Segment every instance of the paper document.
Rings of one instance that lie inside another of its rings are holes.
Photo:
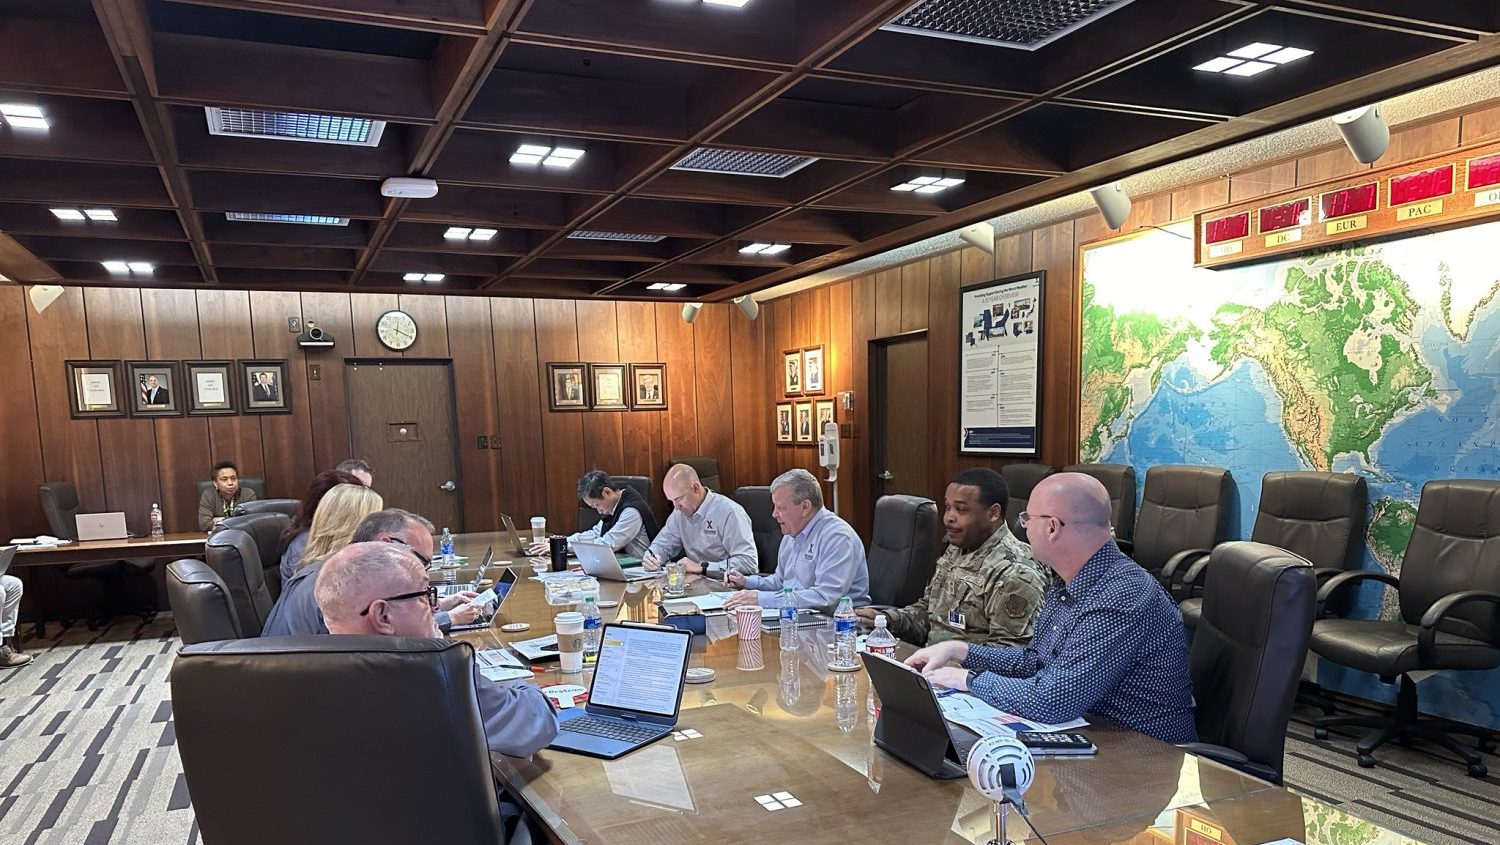
[[[1026,719],[994,708],[975,696],[961,692],[940,694],[938,701],[944,715],[947,720],[966,727],[982,736],[1000,735],[1012,736],[1018,731],[1051,732],[1080,728],[1088,724],[1086,720],[1077,719],[1061,724],[1048,724]]]
[[[529,668],[515,656],[506,650],[497,648],[477,651],[475,657],[482,676],[491,681],[500,682],[525,678],[530,678],[534,675]]]
[[[490,588],[469,600],[468,604],[476,606],[482,606],[496,601],[498,597],[494,589]]]
[[[723,610],[727,599],[732,594],[728,593],[710,593],[705,595],[677,597],[662,600],[664,605],[670,613],[674,606],[691,604],[698,610],[704,613]]]

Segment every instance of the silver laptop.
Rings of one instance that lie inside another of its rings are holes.
[[[677,723],[693,635],[688,631],[651,625],[609,623],[603,628],[600,648],[587,703],[584,708],[570,708],[559,714],[559,734],[548,747],[610,760],[669,735]]]
[[[580,562],[585,573],[599,579],[631,582],[659,577],[662,573],[658,571],[647,571],[641,568],[625,569],[620,563],[612,547],[606,544],[576,542],[572,544],[574,553]]]
[[[79,541],[112,540],[128,538],[124,512],[119,512],[76,514],[77,537]]]
[[[501,518],[504,531],[508,535],[511,547],[507,550],[505,542],[501,544],[502,551],[508,551],[523,558],[529,556],[528,546],[522,540],[511,517],[502,513]]]

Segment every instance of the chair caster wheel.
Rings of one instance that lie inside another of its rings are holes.
[[[1487,767],[1481,763],[1467,765],[1468,774],[1472,777],[1479,778],[1485,778],[1487,774]]]
[[[1328,740],[1328,732],[1327,728],[1319,727],[1314,728],[1314,735],[1316,739],[1323,740]]]
[[[1376,761],[1373,755],[1361,753],[1357,755],[1357,762],[1360,767],[1365,768],[1372,768],[1376,765]]]

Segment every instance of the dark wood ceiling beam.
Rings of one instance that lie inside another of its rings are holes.
[[[1271,4],[1278,9],[1292,13],[1313,15],[1396,31],[1450,39],[1460,43],[1500,32],[1500,11],[1490,2],[1473,3],[1468,0],[1432,0],[1423,4],[1426,17],[1421,18],[1394,14],[1389,12],[1361,8],[1353,4],[1310,0],[1292,0],[1292,2],[1278,2]],[[1491,16],[1487,22],[1480,17],[1486,9]],[[1470,22],[1463,24],[1443,21],[1453,21],[1466,19]]]
[[[936,93],[1006,100],[1024,99],[1030,95],[1025,92],[976,84],[969,85],[953,82],[924,79],[898,74],[885,74],[829,67],[822,67],[809,71],[808,78],[910,89],[914,88]]]
[[[609,139],[624,138],[677,143],[689,135],[686,98],[682,89],[674,86],[560,76],[509,69],[497,69],[490,74],[486,89],[478,94],[472,107],[461,117],[460,125],[516,131],[552,132]]]
[[[443,34],[482,36],[486,30],[483,3],[478,0],[422,0],[416,3],[409,0],[323,0],[319,2],[295,2],[291,0],[176,0],[193,4],[335,21],[415,30]]]
[[[41,260],[101,262],[109,260],[148,261],[159,263],[191,265],[195,262],[195,257],[189,245],[180,241],[141,241],[111,238],[86,238],[19,236],[15,238]]]
[[[500,272],[508,261],[499,256],[477,255],[465,255],[446,253],[425,253],[421,254],[383,249],[368,266],[369,272],[389,272],[403,274],[413,272],[431,273],[438,272],[451,275],[466,275],[486,278]]]
[[[514,43],[533,46],[582,51],[661,61],[745,71],[755,71],[776,74],[784,73],[795,65],[792,61],[765,60],[704,52],[700,49],[683,49],[655,48],[608,37],[589,38],[562,36],[520,30],[512,36]]]
[[[235,245],[220,244],[215,247],[214,253],[218,268],[273,269],[322,269],[347,271],[353,269],[358,253],[352,249],[344,249],[305,247],[287,247],[267,248],[263,246]]]
[[[0,275],[15,283],[47,283],[61,280],[62,276],[52,267],[31,253],[28,249],[4,232],[0,232]]]
[[[121,98],[129,97],[109,46],[96,26],[66,21],[0,17],[0,87],[37,92],[50,92]]]
[[[884,162],[893,155],[895,127],[887,110],[789,99],[780,99],[769,103],[711,140],[718,145],[868,162]]]

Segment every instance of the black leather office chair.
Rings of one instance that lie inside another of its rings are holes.
[[[1137,514],[1133,542],[1120,541],[1121,548],[1144,568],[1160,577],[1163,571],[1174,571],[1181,560],[1205,554],[1225,539],[1233,501],[1233,481],[1229,470],[1216,467],[1188,465],[1161,465],[1147,470],[1143,497]]]
[[[609,487],[616,490],[622,490],[628,487],[634,489],[642,498],[649,509],[651,500],[651,482],[649,478],[644,476],[609,476],[607,482]],[[598,512],[580,500],[578,514],[578,531],[583,531],[592,527],[599,522],[601,518]]]
[[[1325,660],[1379,676],[1386,683],[1399,681],[1396,708],[1390,716],[1336,716],[1313,719],[1316,736],[1326,739],[1328,727],[1348,725],[1374,728],[1357,742],[1357,761],[1362,768],[1374,766],[1373,751],[1385,742],[1421,740],[1437,744],[1462,757],[1471,776],[1482,777],[1488,773],[1481,754],[1458,743],[1450,734],[1457,733],[1478,736],[1480,752],[1494,750],[1486,728],[1426,720],[1419,715],[1416,686],[1409,673],[1430,670],[1485,670],[1500,666],[1500,482],[1488,480],[1438,480],[1423,486],[1412,534],[1402,558],[1399,577],[1376,569],[1347,572],[1331,577],[1318,592],[1320,616],[1314,624],[1310,649]],[[1321,609],[1345,587],[1363,580],[1375,580],[1397,590],[1401,619],[1391,621],[1321,617]]]
[[[180,650],[170,675],[177,748],[204,842],[220,845],[322,845],[358,842],[502,843],[504,836],[484,729],[476,701],[472,647],[456,641],[364,636],[267,637],[198,644]],[[289,772],[318,772],[320,787],[279,789],[272,812],[264,801],[247,800],[247,785],[285,783]],[[390,771],[392,760],[420,776],[400,776]]]
[[[772,574],[778,566],[779,550],[783,533],[772,515],[773,508],[769,486],[747,486],[738,488],[734,494],[735,501],[743,507],[749,516],[758,557],[759,572]]]
[[[151,578],[155,565],[155,558],[142,559],[128,559],[72,564],[65,567],[64,576],[71,579],[100,580],[104,596],[98,610],[87,623],[90,630],[97,630],[121,612],[132,613],[148,623],[156,614],[154,586],[149,589],[150,598],[145,604],[134,607],[124,607],[120,601],[130,589],[126,582]],[[69,482],[48,482],[39,486],[39,501],[52,535],[61,539],[77,540],[77,517],[80,505],[75,485]]]
[[[1280,785],[1282,779],[1285,733],[1306,655],[1315,608],[1316,580],[1309,562],[1282,549],[1259,543],[1239,541],[1219,544],[1211,553],[1214,576],[1206,585],[1200,622],[1192,644],[1190,658],[1199,742],[1180,746]]]
[[[266,498],[264,478],[256,477],[243,477],[239,478],[240,487],[254,492],[258,500],[262,500]],[[196,485],[197,496],[201,499],[203,492],[213,487],[213,480],[197,480]]]
[[[1000,470],[1000,474],[1006,483],[1008,494],[1008,504],[1004,516],[1009,529],[1020,539],[1026,541],[1026,533],[1019,523],[1019,514],[1025,510],[1033,489],[1046,477],[1057,472],[1052,466],[1038,463],[1016,463],[1003,466]]]
[[[206,543],[205,561],[222,580],[227,588],[243,637],[258,637],[274,603],[266,584],[266,576],[254,538],[246,531],[231,528],[218,531],[209,537]]]
[[[173,613],[178,631],[185,645],[226,640],[239,639],[243,637],[228,590],[223,581],[205,562],[195,559],[181,559],[168,564],[166,571],[166,587],[169,605]]]
[[[1133,467],[1126,464],[1092,463],[1070,465],[1063,468],[1063,472],[1079,472],[1095,478],[1104,485],[1111,499],[1111,523],[1115,530],[1116,540],[1127,542],[1133,541],[1136,518],[1137,486],[1136,473]]]
[[[877,500],[874,513],[871,542],[867,553],[871,599],[872,604],[902,607],[912,603],[923,595],[935,567],[938,518],[936,506],[932,500],[910,495],[887,495]]]
[[[703,486],[715,492],[722,492],[719,462],[717,458],[712,456],[678,456],[670,459],[669,465],[681,463],[689,465],[696,471]]]
[[[267,513],[279,513],[290,517],[294,517],[301,500],[295,499],[259,499],[241,504],[238,509],[244,514]]]
[[[1355,568],[1366,517],[1368,490],[1365,478],[1349,473],[1291,471],[1267,473],[1263,478],[1257,517],[1249,540],[1288,550],[1310,562],[1320,582],[1338,573]],[[1197,558],[1180,562],[1176,569],[1186,571],[1178,578],[1175,573],[1163,572],[1179,601],[1185,624],[1195,628],[1201,609],[1202,584],[1209,572],[1210,555],[1202,555]]]
[[[280,538],[291,522],[291,518],[279,512],[263,512],[225,518],[214,532],[230,529],[242,530],[251,535],[257,550],[265,584],[273,602],[279,596],[281,588],[280,561]]]

